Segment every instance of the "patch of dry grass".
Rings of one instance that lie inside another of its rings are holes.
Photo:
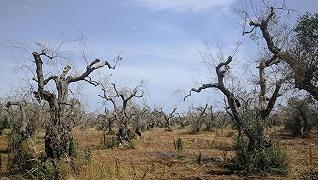
[[[195,134],[188,134],[186,129],[177,129],[172,132],[168,132],[163,129],[156,129],[143,133],[142,137],[136,140],[134,149],[118,148],[120,149],[103,149],[99,148],[102,132],[92,128],[84,130],[75,128],[73,133],[78,141],[81,148],[91,147],[92,153],[92,159],[91,164],[81,168],[81,172],[78,172],[76,179],[90,180],[109,179],[173,179],[193,179],[200,176],[204,179],[242,179],[244,178],[231,174],[227,174],[226,170],[222,166],[222,162],[234,155],[233,150],[233,138],[237,133],[231,129],[217,129],[212,132],[202,132]],[[275,140],[279,141],[282,148],[286,149],[292,166],[292,171],[288,177],[267,177],[261,179],[297,179],[311,170],[318,171],[318,148],[317,135],[309,139],[293,139],[275,130],[274,134]],[[176,153],[173,142],[176,137],[181,137],[184,144],[183,150],[181,155]],[[0,148],[7,148],[7,137],[4,133],[0,138]],[[6,172],[5,160],[5,154],[2,154],[2,172]],[[42,134],[37,142],[39,146],[43,146]],[[201,152],[201,166],[197,162],[197,158]],[[311,159],[310,161],[309,146],[311,146]],[[252,178],[260,178],[258,177],[249,177]]]

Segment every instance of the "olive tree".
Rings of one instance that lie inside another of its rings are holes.
[[[284,7],[277,8],[273,7],[268,7],[268,14],[256,19],[248,18],[249,23],[251,30],[243,32],[243,35],[253,33],[258,29],[260,30],[261,37],[265,42],[266,47],[272,55],[271,60],[266,64],[281,64],[279,65],[287,64],[287,68],[285,68],[285,72],[293,79],[293,83],[297,89],[306,91],[313,96],[314,100],[318,100],[317,75],[318,71],[317,67],[318,63],[318,16],[317,14],[313,15],[309,14],[308,13],[300,17],[294,28],[288,32],[279,34],[283,34],[283,36],[278,36],[276,32],[281,30],[277,28],[277,25],[285,26],[280,22],[278,16],[276,16],[276,12],[280,10],[289,12],[291,10]],[[285,27],[280,29],[286,30]],[[249,15],[245,12],[249,16]]]
[[[129,105],[134,98],[139,98],[143,97],[144,93],[145,92],[141,89],[142,87],[142,83],[134,88],[133,90],[123,89],[118,89],[115,83],[111,83],[112,89],[111,93],[108,90],[107,85],[100,83],[103,94],[98,96],[100,97],[107,101],[111,102],[113,107],[113,110],[112,115],[109,120],[112,122],[115,120],[118,126],[118,130],[116,134],[118,139],[121,144],[129,144],[132,139],[134,138],[134,134],[129,128],[129,124],[134,116],[136,115],[136,113],[131,111],[133,110]],[[140,134],[137,128],[135,131],[138,132],[137,134]]]
[[[162,117],[163,117],[165,122],[164,125],[166,129],[165,130],[170,132],[172,131],[171,124],[172,117],[173,119],[176,113],[177,108],[175,108],[168,114],[165,113],[162,109],[161,107],[158,111],[157,108],[155,111]]]
[[[66,112],[68,108],[73,106],[69,101],[69,86],[74,83],[77,83],[81,81],[94,85],[97,85],[89,76],[96,70],[106,66],[109,69],[114,69],[116,65],[112,66],[108,61],[101,61],[100,59],[96,59],[87,65],[85,71],[78,75],[68,75],[71,70],[71,65],[66,65],[60,74],[51,75],[47,77],[45,76],[50,72],[46,72],[47,68],[44,67],[44,63],[43,59],[46,59],[52,61],[56,58],[53,53],[49,55],[46,50],[44,50],[40,52],[33,52],[32,55],[34,60],[35,66],[36,77],[34,79],[37,85],[37,89],[34,93],[34,95],[39,102],[45,101],[49,104],[50,114],[50,119],[46,122],[45,143],[45,151],[48,158],[57,159],[68,157],[72,156],[71,151],[71,147],[73,140],[71,133],[71,128],[70,124],[66,120]],[[48,87],[50,82],[53,82],[55,86],[55,91],[50,91]],[[117,60],[121,59],[121,57],[118,57]]]
[[[305,138],[309,137],[310,130],[314,127],[314,123],[317,115],[317,113],[311,102],[309,98],[300,99],[294,98],[289,98],[287,106],[282,110],[284,110],[285,120],[285,125],[288,130],[295,136],[297,137],[301,137]]]
[[[249,139],[250,144],[250,148],[262,149],[263,147],[267,147],[271,145],[270,140],[268,136],[264,131],[264,127],[261,127],[263,123],[265,123],[266,119],[270,114],[273,109],[277,99],[281,94],[279,93],[282,85],[285,79],[283,78],[276,81],[276,85],[273,91],[269,91],[266,87],[265,67],[271,67],[271,59],[267,60],[261,60],[258,67],[259,71],[259,79],[257,83],[260,87],[259,100],[259,107],[250,107],[248,103],[241,103],[241,100],[245,102],[244,97],[239,94],[234,94],[236,93],[225,85],[224,80],[225,76],[229,69],[229,65],[232,61],[232,56],[229,56],[226,61],[220,63],[215,67],[217,78],[217,82],[204,84],[198,88],[192,88],[189,94],[185,98],[191,95],[193,91],[198,93],[205,89],[215,88],[222,92],[226,96],[225,103],[227,105],[226,110],[232,120],[239,130],[243,132]],[[251,119],[256,122],[254,128],[248,124],[251,124],[247,122],[247,118]]]

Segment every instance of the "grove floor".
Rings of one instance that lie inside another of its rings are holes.
[[[105,149],[101,148],[100,144],[102,136],[102,132],[95,129],[96,128],[83,129],[74,128],[73,132],[79,143],[80,149],[89,148],[92,153],[92,159],[90,164],[79,168],[80,169],[75,178],[81,180],[98,180],[102,179],[119,180],[131,179],[140,180],[164,179],[168,180],[179,179],[189,180],[202,179],[301,179],[311,170],[318,173],[318,138],[317,134],[311,134],[311,138],[307,139],[297,138],[292,138],[278,128],[273,130],[272,135],[273,139],[279,143],[280,147],[286,150],[292,167],[291,172],[287,177],[277,177],[273,176],[267,177],[241,177],[231,173],[223,167],[227,160],[233,156],[233,141],[236,132],[231,129],[216,129],[211,132],[204,131],[196,134],[189,134],[187,129],[174,129],[173,132],[168,132],[163,129],[157,128],[143,133],[142,136],[133,142],[135,148],[131,149],[122,147],[111,149]],[[0,136],[1,164],[1,176],[5,177],[8,171],[7,166],[7,154],[4,152],[8,144],[8,132]],[[174,147],[174,140],[179,137],[183,140],[183,151],[177,153]],[[37,142],[39,149],[43,149],[43,133],[39,134]],[[201,153],[202,162],[198,164],[198,158]]]
[[[101,149],[99,146],[101,140],[102,134],[94,129],[88,129],[84,131],[79,129],[75,129],[74,133],[78,140],[81,147],[90,147],[92,150],[92,163],[86,167],[76,178],[85,180],[102,179],[165,179],[169,180],[176,179],[205,179],[246,179],[247,177],[242,177],[231,174],[221,165],[234,155],[233,150],[233,140],[235,136],[235,131],[230,129],[216,129],[212,132],[201,132],[197,134],[189,134],[186,129],[176,129],[172,132],[168,132],[163,129],[155,129],[146,132],[138,139],[134,143],[134,149],[121,148],[111,149]],[[317,173],[318,169],[318,139],[315,134],[309,139],[293,138],[281,132],[274,132],[274,141],[278,141],[280,147],[286,150],[292,167],[291,173],[286,177],[248,177],[250,179],[298,179],[302,178],[304,174],[310,172],[310,168]],[[182,153],[177,153],[173,145],[174,139],[179,137],[182,139],[184,146]],[[201,165],[197,161],[198,157],[201,152],[202,160]],[[312,163],[310,165],[310,148],[312,153],[311,158]]]

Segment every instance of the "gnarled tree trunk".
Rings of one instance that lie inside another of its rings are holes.
[[[250,149],[262,149],[262,148],[270,146],[271,144],[268,138],[264,133],[264,129],[262,129],[260,125],[256,126],[256,128],[252,128],[247,126],[244,119],[240,116],[239,111],[238,109],[242,106],[241,105],[239,101],[234,94],[234,93],[227,88],[224,83],[224,76],[228,69],[224,68],[224,67],[229,65],[232,61],[232,57],[230,55],[227,60],[228,61],[222,62],[216,67],[216,71],[217,77],[218,82],[213,84],[212,83],[208,84],[204,84],[200,87],[196,89],[197,88],[192,88],[189,95],[187,95],[184,99],[191,95],[192,90],[193,91],[198,93],[205,89],[210,88],[216,88],[222,92],[226,97],[226,101],[229,107],[226,107],[227,111],[238,128],[241,131],[246,135],[249,140],[249,145]],[[277,91],[275,90],[276,95],[272,97],[273,100],[266,106],[269,107],[265,109],[265,115],[268,115],[269,109],[272,108],[273,104],[278,96],[278,93],[279,87]]]
[[[52,59],[54,58],[47,55],[44,52],[40,53],[34,52],[33,55],[35,61],[36,67],[36,72],[37,78],[33,78],[37,83],[38,89],[33,93],[40,103],[43,99],[48,102],[50,109],[50,119],[47,123],[46,127],[45,142],[45,151],[48,158],[56,159],[65,158],[72,156],[72,151],[71,147],[73,142],[73,138],[71,132],[71,128],[70,123],[66,121],[66,108],[70,105],[68,102],[68,98],[69,84],[80,81],[85,81],[96,86],[95,82],[91,80],[89,76],[93,71],[107,65],[109,69],[115,69],[107,62],[102,62],[98,59],[95,60],[86,67],[86,71],[79,76],[74,77],[72,76],[65,77],[71,69],[71,66],[66,66],[60,76],[51,76],[45,80],[44,77],[42,56]],[[45,87],[52,79],[55,83],[57,92],[57,96],[53,93],[45,89]]]

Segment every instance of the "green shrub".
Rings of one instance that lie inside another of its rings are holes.
[[[77,155],[76,157],[74,156],[70,158],[72,159],[63,159],[56,161],[57,160],[46,159],[42,159],[38,158],[32,160],[32,168],[29,170],[25,170],[25,172],[22,172],[26,179],[41,179],[45,180],[64,179],[73,179],[73,176],[76,175],[84,169],[91,161],[92,156],[91,151],[88,147],[81,151],[77,151]]]
[[[8,167],[10,169],[11,173],[14,177],[14,179],[57,179],[58,172],[55,165],[52,161],[43,161],[44,157],[37,151],[35,142],[35,138],[25,136],[18,132],[17,130],[13,129],[10,134],[9,146]]]
[[[276,175],[283,175],[281,176],[287,175],[290,169],[286,153],[280,149],[278,145],[274,144],[269,147],[257,150],[256,149],[252,150],[249,149],[249,145],[247,140],[241,137],[236,137],[235,148],[236,156],[232,159],[233,163],[233,167],[232,167],[234,171],[239,171],[241,175],[267,175],[271,174]]]
[[[37,158],[37,152],[35,148],[35,144],[34,139],[30,138],[27,138],[18,133],[17,133],[13,130],[10,135],[9,145],[9,149],[8,164],[10,171],[13,172],[17,173],[32,169],[33,165],[33,160]]]
[[[51,180],[58,179],[58,170],[55,165],[53,161],[45,161],[45,162],[38,159],[34,159],[32,165],[33,163],[33,168],[27,171],[25,174],[26,179],[39,179],[46,180],[53,179]]]
[[[64,179],[72,179],[73,175],[81,171],[86,165],[90,163],[92,155],[90,149],[87,147],[86,149],[80,150],[75,139],[70,142],[70,159],[66,159],[58,160],[47,159],[45,155],[41,155],[36,151],[35,146],[35,141],[31,138],[24,138],[14,132],[11,136],[10,147],[12,149],[9,155],[9,167],[12,174],[18,177],[22,177],[25,179],[41,179],[45,180]]]

